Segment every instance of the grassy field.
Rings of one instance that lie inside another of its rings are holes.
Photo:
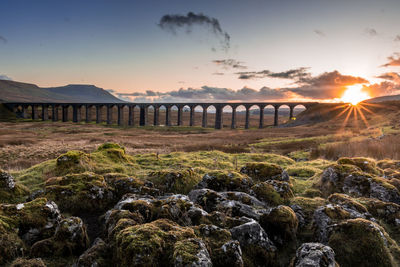
[[[91,152],[98,146],[106,142],[115,142],[124,146],[128,154],[156,153],[161,154],[180,151],[184,152],[217,150],[229,153],[254,152],[265,152],[282,154],[297,160],[313,158],[336,159],[342,156],[365,156],[379,159],[388,158],[399,159],[400,129],[397,118],[400,110],[397,102],[392,105],[369,108],[370,112],[364,112],[367,123],[353,112],[345,122],[347,116],[345,113],[340,116],[341,111],[336,111],[337,118],[326,121],[315,122],[294,127],[267,127],[263,129],[257,129],[258,115],[251,115],[251,129],[245,130],[240,128],[233,130],[229,129],[231,113],[224,114],[225,129],[221,130],[215,130],[211,128],[191,127],[185,126],[161,127],[119,127],[115,125],[108,126],[104,124],[84,123],[74,124],[70,122],[47,122],[23,120],[16,122],[0,122],[0,168],[8,170],[20,170],[41,162],[55,157],[70,150],[82,150],[86,152]],[[239,127],[244,120],[243,114],[238,114],[238,121]],[[184,116],[184,125],[188,125],[188,116]],[[287,120],[285,116],[280,116],[281,124]],[[272,116],[266,115],[265,121],[272,120]],[[212,114],[209,114],[209,122],[212,126]],[[197,117],[202,116],[198,112]]]

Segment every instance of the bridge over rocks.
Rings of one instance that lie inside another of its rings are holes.
[[[153,125],[156,126],[160,125],[160,109],[165,110],[165,126],[172,126],[171,119],[172,109],[177,110],[177,125],[182,127],[183,114],[184,108],[189,110],[189,126],[195,126],[195,108],[202,107],[202,127],[207,127],[207,118],[211,115],[215,116],[215,129],[223,129],[223,108],[228,107],[232,108],[231,127],[233,129],[237,128],[237,122],[236,118],[237,108],[242,107],[245,111],[245,129],[250,128],[250,109],[255,106],[259,108],[259,128],[264,128],[264,110],[268,107],[274,108],[274,126],[278,126],[278,111],[281,106],[287,106],[289,109],[289,119],[293,119],[294,109],[298,106],[303,106],[307,109],[312,106],[318,104],[317,102],[246,102],[224,103],[128,103],[32,103],[22,102],[20,103],[5,103],[6,106],[23,118],[35,120],[39,120],[39,112],[41,112],[41,120],[45,121],[49,120],[49,111],[51,111],[51,121],[57,121],[61,120],[64,122],[69,121],[69,113],[72,106],[72,121],[77,123],[83,121],[88,123],[92,121],[92,113],[95,108],[95,119],[96,123],[102,123],[102,113],[105,106],[106,110],[106,124],[113,124],[114,111],[116,106],[117,112],[117,125],[124,125],[124,108],[128,107],[128,126],[134,126],[135,110],[137,106],[139,109],[139,126]],[[153,108],[153,122],[149,123],[148,114],[149,108]],[[210,113],[207,111],[209,107],[215,108],[215,113]],[[82,109],[85,109],[85,118],[82,118]],[[61,118],[58,117],[61,110]]]

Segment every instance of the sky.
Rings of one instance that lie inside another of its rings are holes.
[[[329,101],[340,99],[348,86],[358,85],[371,96],[376,96],[400,93],[400,0],[370,0],[288,0],[272,1],[250,0],[246,1],[174,0],[143,1],[101,0],[96,1],[26,0],[0,0],[0,78],[32,83],[42,87],[59,86],[70,84],[92,84],[105,89],[122,98],[137,101],[215,100],[228,101],[255,100],[260,101],[283,100],[306,100]]]

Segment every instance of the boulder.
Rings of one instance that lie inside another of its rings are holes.
[[[59,224],[54,235],[50,238],[39,241],[32,245],[31,250],[31,254],[35,256],[46,257],[54,257],[52,256],[66,257],[74,255],[78,256],[87,249],[89,242],[85,227],[82,221],[79,217],[70,217],[62,220]]]
[[[338,165],[339,164],[344,164],[353,165],[358,167],[364,172],[376,175],[383,175],[383,171],[377,165],[374,159],[359,157],[350,158],[346,157],[342,157],[337,160]]]
[[[12,175],[0,169],[0,203],[16,203],[23,200],[29,195],[29,189],[22,185],[16,183]]]
[[[394,255],[399,255],[400,251],[398,246],[395,241],[391,239],[382,227],[368,220],[359,218],[355,219],[350,219],[334,225],[330,231],[327,244],[335,251],[335,258],[340,266],[399,266],[398,257],[396,261]]]
[[[200,189],[205,188],[220,192],[223,191],[237,191],[248,192],[250,188],[253,184],[253,182],[251,178],[239,173],[235,172],[214,171],[206,173],[196,187]]]
[[[209,253],[207,250],[206,246],[202,240],[197,238],[190,238],[180,241],[176,242],[174,246],[173,256],[174,266],[177,267],[191,266],[192,267],[209,267],[213,266]]]
[[[256,182],[263,182],[268,180],[289,181],[289,176],[287,172],[283,170],[283,168],[276,164],[272,163],[265,163],[255,162],[253,163],[248,163],[243,167],[241,168],[240,172],[249,176]]]
[[[60,177],[56,177],[48,179],[45,184],[45,195],[46,197],[55,201],[63,211],[67,211],[73,214],[78,214],[85,212],[104,211],[115,202],[112,188],[108,186],[103,177],[103,176],[89,172],[84,173],[76,174],[71,174]]]
[[[255,196],[259,199],[263,201],[267,204],[271,206],[275,206],[288,203],[290,199],[294,197],[293,192],[289,183],[280,181],[270,180],[269,181],[258,183],[254,185],[251,189]]]
[[[147,179],[152,182],[157,189],[164,193],[170,193],[187,194],[191,190],[197,185],[201,178],[199,175],[190,168],[186,169],[177,171],[168,171],[164,170],[150,173]]]
[[[242,249],[244,255],[244,259],[245,267],[251,263],[257,266],[273,265],[274,264],[276,248],[262,227],[254,220],[250,221],[250,222],[231,228],[230,231],[233,239],[238,240]]]
[[[329,247],[320,243],[304,243],[296,250],[296,256],[292,264],[293,267],[309,267],[313,266],[326,267],[335,267],[336,265],[335,258],[335,254],[332,248]]]
[[[112,265],[111,261],[112,255],[111,255],[109,246],[101,239],[100,238],[96,238],[91,247],[85,251],[82,255],[80,255],[74,267],[104,267]]]
[[[173,265],[172,258],[173,260],[174,245],[179,241],[191,238],[196,238],[193,229],[186,227],[182,227],[172,221],[164,219],[160,219],[149,223],[126,227],[118,232],[115,237],[114,258],[114,262],[122,266],[148,266]]]

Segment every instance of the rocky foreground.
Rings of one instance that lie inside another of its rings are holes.
[[[312,168],[290,168],[291,161],[287,159],[285,164],[276,164],[262,157],[255,158],[251,161],[226,166],[221,163],[199,169],[182,166],[173,170],[154,170],[154,164],[147,165],[148,172],[143,172],[143,161],[127,156],[123,148],[115,144],[104,144],[93,154],[74,151],[62,155],[55,160],[44,163],[14,175],[0,171],[0,260],[0,265],[11,266],[336,266],[400,266],[400,161],[387,160],[376,162],[370,159],[358,158],[343,158],[325,165],[319,172],[306,175]],[[131,169],[139,168],[137,176],[127,175]],[[300,190],[293,185],[305,187]],[[157,154],[154,160],[160,161]],[[309,182],[300,183],[302,179]]]

